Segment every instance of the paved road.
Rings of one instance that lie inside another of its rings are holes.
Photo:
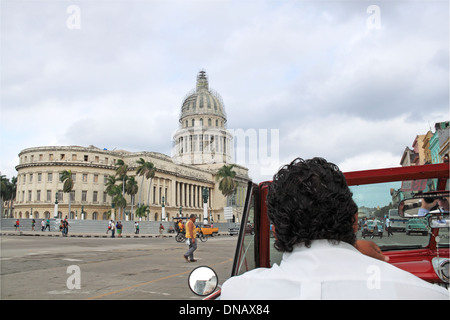
[[[224,236],[211,238],[206,242],[199,242],[196,254],[197,262],[187,263],[182,256],[188,247],[184,244],[178,243],[172,238],[114,238],[82,238],[1,236],[1,299],[159,299],[203,299],[191,292],[188,286],[188,276],[195,267],[205,265],[212,267],[218,275],[220,286],[230,275],[237,237]],[[80,288],[76,289],[79,282]]]

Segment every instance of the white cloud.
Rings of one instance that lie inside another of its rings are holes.
[[[2,174],[14,175],[18,151],[28,147],[52,144],[96,145],[102,147],[163,152],[170,155],[172,133],[178,126],[178,115],[184,95],[195,86],[196,73],[202,68],[206,68],[211,86],[223,97],[228,117],[228,127],[234,129],[278,129],[280,134],[279,155],[280,166],[296,157],[322,156],[348,170],[397,165],[405,146],[410,146],[416,135],[425,133],[435,122],[449,120],[448,5],[444,2],[380,2],[381,26],[380,30],[368,30],[366,24],[368,3],[364,1],[174,1],[81,2],[81,30],[69,30],[66,25],[68,3],[62,2],[7,2],[2,5],[2,35],[1,168]],[[268,178],[260,175],[258,163],[250,168],[255,180]]]

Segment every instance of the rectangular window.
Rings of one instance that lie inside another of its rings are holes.
[[[84,202],[88,201],[87,200],[87,191],[82,191],[82,197],[81,201]]]
[[[46,196],[47,200],[47,201],[51,202],[51,190],[47,190],[47,198]]]
[[[97,203],[96,202],[98,201],[97,196],[98,198],[98,193],[99,192],[95,191],[93,193],[93,202]]]
[[[52,173],[48,173],[47,181],[50,182],[52,182]]]

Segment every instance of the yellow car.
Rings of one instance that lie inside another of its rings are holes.
[[[197,228],[197,232],[199,233],[203,233],[203,235],[211,235],[211,236],[218,233],[219,232],[219,228],[217,227],[211,227],[211,225],[206,224],[204,225],[198,225]]]

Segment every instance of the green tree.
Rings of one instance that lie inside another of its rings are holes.
[[[154,177],[156,172],[156,168],[153,163],[145,161],[143,158],[141,158],[135,162],[138,164],[137,171],[136,170],[137,175],[142,176],[141,185],[141,192],[143,189],[142,185],[143,187],[144,178],[148,180],[150,180],[148,189],[147,206],[149,206],[150,202],[150,192],[151,188],[152,180]],[[140,206],[141,202],[141,194],[140,192],[139,197],[138,206]]]
[[[121,192],[121,191],[120,187],[115,184],[116,182],[116,177],[114,176],[108,176],[106,180],[105,186],[105,190],[110,197],[111,195],[111,203],[114,208],[114,212],[116,212],[116,208],[117,208],[114,201],[114,198],[117,194]],[[116,217],[113,218],[116,219]]]
[[[71,170],[64,170],[60,175],[60,181],[63,182],[63,192],[69,194],[68,207],[68,215],[70,218],[71,210],[71,193],[73,189],[74,185],[74,183]]]
[[[5,199],[8,200],[8,216],[11,217],[12,217],[12,211],[13,203],[16,198],[17,184],[17,177],[12,176],[10,184],[9,182],[8,185],[8,197]]]
[[[118,180],[122,180],[122,197],[116,198],[115,204],[116,204],[119,209],[119,219],[123,219],[122,215],[124,215],[124,209],[126,208],[125,189],[125,182],[128,178],[127,173],[128,169],[128,165],[126,165],[122,159],[118,159],[116,163],[116,173]]]
[[[136,209],[136,216],[142,218],[142,217],[146,217],[150,212],[149,206],[146,205],[142,205]]]
[[[235,192],[237,186],[237,182],[235,181],[236,173],[233,169],[236,166],[233,164],[229,165],[225,165],[219,169],[217,173],[216,174],[216,180],[219,181],[219,189],[225,197],[229,197],[231,195]]]
[[[8,209],[6,215],[6,217],[12,217],[12,213],[11,212],[12,208],[12,204],[15,199],[16,195],[16,192],[17,178],[12,176],[11,181],[3,175],[4,176],[0,176],[0,217],[4,212],[3,205],[7,200],[8,204]]]
[[[131,214],[133,217],[134,202],[135,196],[138,191],[139,188],[134,176],[132,176],[128,178],[125,188],[126,193],[131,196]]]

